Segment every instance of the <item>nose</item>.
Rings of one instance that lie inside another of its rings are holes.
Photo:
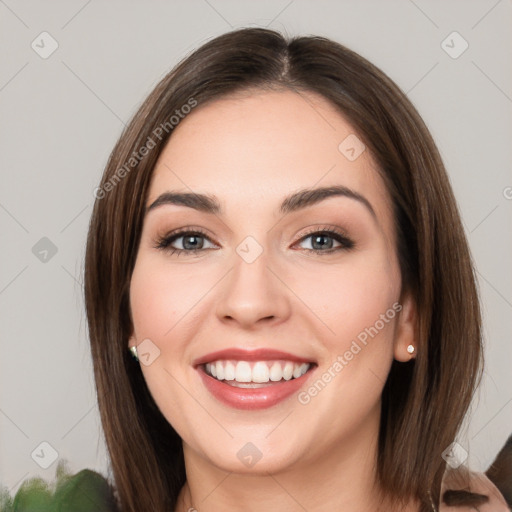
[[[236,253],[234,260],[234,267],[224,280],[217,298],[216,313],[221,322],[228,322],[235,323],[245,329],[251,329],[263,324],[280,323],[288,318],[290,311],[290,291],[279,276],[279,271],[270,264],[264,251],[255,261],[249,263]]]

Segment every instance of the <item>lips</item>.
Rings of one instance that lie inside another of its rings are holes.
[[[289,353],[272,349],[259,349],[251,351],[233,348],[234,349],[227,349],[210,353],[197,359],[192,363],[194,367],[207,363],[219,360],[230,360],[230,359],[242,361],[259,361],[282,360],[286,360],[301,363],[315,363],[315,361]]]
[[[262,409],[276,405],[300,389],[310,377],[317,365],[312,360],[289,353],[272,349],[261,349],[250,351],[239,349],[228,349],[207,354],[195,360],[192,364],[198,372],[205,386],[216,399],[231,407],[239,409]],[[233,373],[223,371],[234,367],[237,371]],[[293,372],[289,371],[293,366]]]

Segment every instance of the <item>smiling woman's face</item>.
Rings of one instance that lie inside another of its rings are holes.
[[[130,301],[134,330],[130,345],[148,340],[138,349],[143,375],[159,409],[183,439],[185,452],[204,463],[235,472],[269,472],[347,458],[365,459],[376,447],[382,390],[393,359],[410,360],[406,347],[413,342],[413,306],[402,294],[390,197],[368,151],[359,152],[353,129],[327,101],[317,95],[275,91],[223,99],[196,109],[177,128],[160,156],[152,178],[141,239],[131,283]],[[337,187],[338,195],[306,196],[285,201],[290,196],[304,190]],[[192,194],[188,199],[167,195]],[[193,194],[210,196],[202,200]]]

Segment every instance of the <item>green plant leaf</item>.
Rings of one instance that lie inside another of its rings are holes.
[[[114,495],[114,489],[102,475],[87,468],[74,475],[69,472],[66,462],[61,459],[56,470],[56,480],[50,484],[39,477],[32,478],[24,481],[12,499],[6,487],[0,487],[0,512],[117,512],[117,507]]]
[[[46,482],[40,478],[32,478],[24,482],[19,489],[14,498],[13,505],[13,512],[52,512],[52,494]]]
[[[8,489],[7,487],[3,487],[0,491],[0,512],[13,512],[13,502]]]
[[[114,508],[111,489],[107,481],[99,474],[91,470],[85,469],[68,479],[55,493],[53,507],[54,512],[112,512]]]

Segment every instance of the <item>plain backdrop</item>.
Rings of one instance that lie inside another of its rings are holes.
[[[241,26],[261,26],[283,31],[288,35],[311,34],[327,36],[353,49],[382,69],[407,93],[432,132],[448,169],[476,264],[485,319],[486,369],[478,398],[457,441],[469,454],[469,465],[476,470],[485,470],[512,431],[512,282],[510,268],[512,252],[512,153],[512,6],[510,0],[449,1],[405,0],[384,1],[224,0],[160,1],[126,1],[72,0],[48,2],[1,0],[0,156],[1,160],[0,218],[2,241],[0,276],[1,339],[0,364],[0,482],[14,493],[22,480],[38,475],[50,481],[54,477],[58,458],[67,460],[72,473],[87,467],[109,474],[97,407],[83,301],[82,274],[86,234],[94,200],[93,191],[98,184],[109,154],[125,125],[154,86],[182,58],[209,39]]]

